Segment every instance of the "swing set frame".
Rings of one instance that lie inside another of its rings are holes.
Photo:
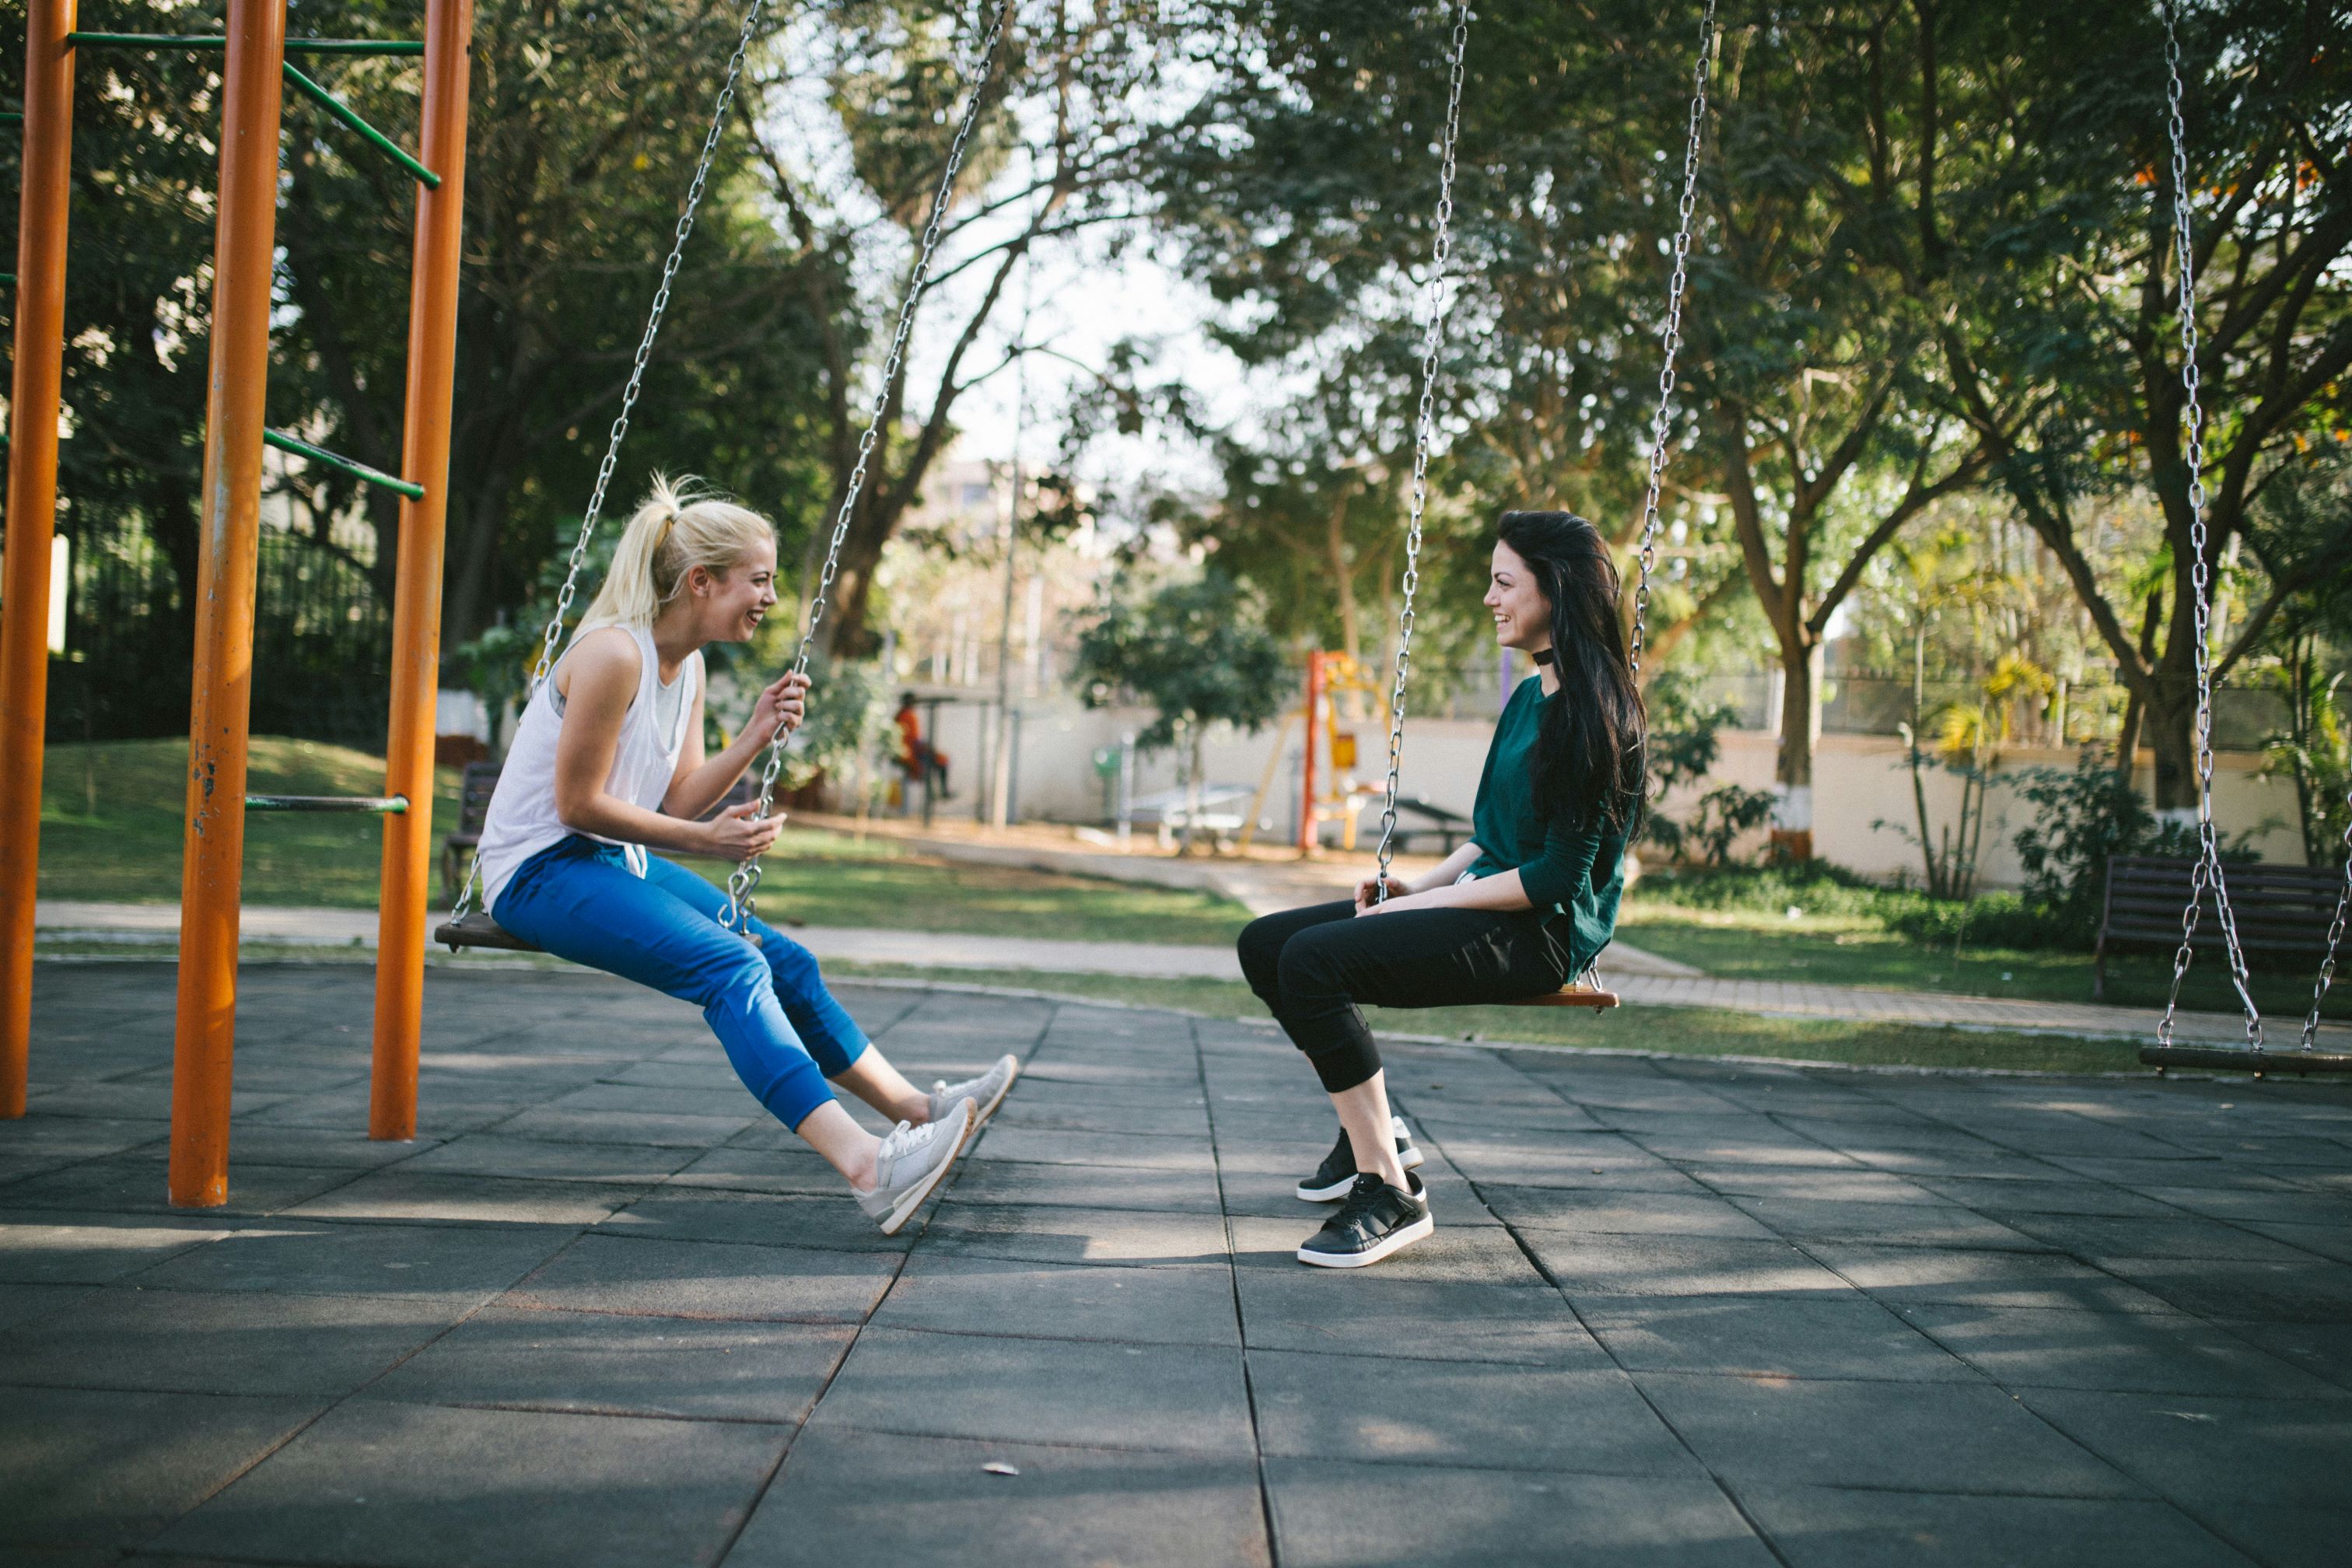
[[[209,381],[195,618],[168,1187],[174,1206],[202,1208],[226,1204],[245,814],[257,810],[362,812],[383,819],[369,1137],[401,1142],[415,1136],[426,911],[431,891],[434,730],[468,103],[473,0],[426,0],[423,41],[288,39],[286,0],[228,0],[226,33],[188,38],[76,32],[77,0],[29,0],[8,478],[5,594],[0,595],[0,1121],[26,1114],[62,361],[76,56],[85,47],[219,51],[224,57]],[[249,796],[246,787],[264,447],[278,447],[401,496],[385,782],[380,797]],[[401,469],[394,476],[266,427],[265,408],[283,93],[291,86],[417,182]],[[423,68],[420,149],[413,157],[287,60],[289,54],[420,55]]]

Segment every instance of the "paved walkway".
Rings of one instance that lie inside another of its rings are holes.
[[[2144,1009],[1711,977],[1678,963],[1618,942],[1604,955],[1603,976],[1629,1005],[1711,1007],[1758,1015],[1965,1026],[2121,1039],[2152,1039],[2155,1016]],[[902,964],[941,970],[1018,970],[1239,981],[1239,967],[1230,948],[1055,941],[1004,936],[829,928],[794,928],[791,934],[823,960]],[[37,906],[37,926],[43,938],[165,946],[176,942],[178,912],[174,906],[44,900]],[[243,911],[242,932],[247,942],[333,949],[373,947],[376,916],[361,910],[252,907]],[[2243,1044],[2243,1022],[2236,1014],[2184,1013],[2177,1035],[2183,1044]],[[2299,1037],[2300,1017],[2270,1020],[2272,1044],[2291,1047]],[[2352,1049],[2352,1026],[2324,1025],[2317,1039],[2330,1049]],[[428,947],[428,959],[439,959],[444,950]]]
[[[1441,1230],[1430,1243],[1357,1276],[1305,1270],[1289,1255],[1316,1216],[1286,1191],[1329,1136],[1304,1066],[1268,1032],[1138,1010],[844,986],[844,998],[912,1075],[960,1074],[1010,1048],[1028,1071],[923,1226],[879,1239],[819,1165],[747,1102],[691,1008],[584,972],[438,970],[428,982],[423,1139],[407,1146],[365,1142],[366,981],[341,966],[254,966],[242,987],[231,1206],[196,1216],[162,1206],[173,990],[167,965],[60,965],[40,974],[30,1115],[0,1127],[0,1559],[433,1565],[717,1563],[1217,1564],[2339,1564],[2352,1515],[2352,1086],[1909,1077],[1460,1047],[1396,1048],[1392,1093],[1420,1131]]]

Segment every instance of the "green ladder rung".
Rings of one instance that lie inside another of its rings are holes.
[[[372,797],[284,795],[247,793],[244,805],[248,812],[277,812],[311,814],[406,815],[409,804],[405,796]]]
[[[264,444],[289,453],[300,456],[373,485],[391,489],[413,500],[423,500],[425,493],[424,488],[275,430],[265,430]]]
[[[169,49],[225,50],[227,41],[225,35],[152,35],[85,31],[68,33],[68,45],[158,50]],[[422,56],[425,47],[420,41],[315,38],[289,38],[283,44],[286,53],[360,56]]]

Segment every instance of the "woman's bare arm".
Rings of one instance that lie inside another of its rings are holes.
[[[1390,899],[1386,903],[1360,909],[1360,914],[1389,913],[1401,910],[1459,908],[1515,911],[1529,910],[1535,906],[1524,889],[1519,870],[1514,869],[1466,882],[1451,883]]]
[[[774,836],[773,827],[747,821],[740,810],[709,824],[671,816],[616,798],[605,789],[625,719],[641,679],[641,657],[633,640],[616,628],[591,633],[568,655],[562,674],[565,706],[557,746],[554,791],[558,820],[575,832],[679,853],[734,857],[764,849]]]
[[[744,728],[722,752],[705,762],[701,739],[705,692],[698,690],[687,743],[664,805],[664,812],[674,816],[698,817],[721,798],[767,747],[779,727],[789,732],[798,727],[804,713],[805,695],[811,682],[805,675],[789,672],[762,690]]]

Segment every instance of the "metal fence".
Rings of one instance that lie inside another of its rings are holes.
[[[51,741],[135,739],[184,733],[188,722],[193,626],[187,605],[194,584],[183,584],[167,554],[135,519],[99,521],[84,515],[69,531],[64,650],[52,658],[47,731]],[[386,735],[391,639],[388,609],[374,589],[364,563],[280,529],[264,529],[259,544],[251,709],[251,731],[380,750]]]

